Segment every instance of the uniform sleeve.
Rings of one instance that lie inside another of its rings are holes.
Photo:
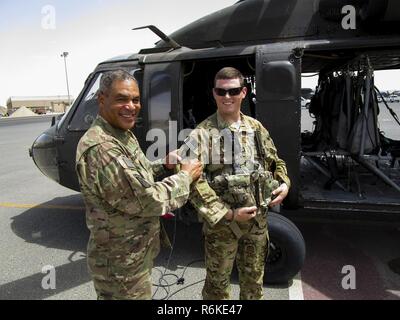
[[[153,171],[154,178],[160,177],[168,173],[168,172],[165,167],[164,168],[163,161],[165,159],[160,159],[155,161],[154,161],[150,163],[151,167]]]
[[[113,208],[126,213],[143,217],[162,215],[169,211],[174,210],[184,205],[189,197],[191,178],[185,171],[168,177],[159,182],[154,182],[145,178],[149,173],[143,172],[144,168],[134,161],[128,161],[117,147],[113,147],[109,148],[105,145],[100,145],[89,150],[85,158],[87,163],[84,170],[81,165],[79,174],[85,178],[80,180],[85,182],[88,186],[92,186],[92,190],[98,198]]]
[[[282,183],[286,183],[289,188],[291,184],[288,176],[286,164],[285,164],[284,160],[280,159],[278,155],[277,150],[269,133],[260,122],[260,127],[262,139],[262,144],[263,143],[267,152],[267,161],[269,168],[273,174],[275,179]]]
[[[228,212],[230,206],[223,201],[210,186],[203,174],[192,186],[189,200],[198,213],[203,218],[212,226],[222,219]],[[209,135],[205,129],[197,129],[192,131],[192,132],[177,153],[182,156],[183,159],[188,158],[196,158],[203,163],[204,167],[203,173],[207,171],[208,155],[208,140]]]
[[[167,175],[170,172],[164,167],[163,162],[164,159],[160,159],[153,161],[151,161],[146,158],[145,157],[145,161],[146,161],[153,172],[153,174],[154,180],[155,180],[160,177]],[[137,143],[139,146],[139,143],[136,137],[132,134],[132,137]]]
[[[228,212],[230,208],[228,204],[224,203],[224,201],[218,197],[213,189],[209,185],[206,179],[202,178],[196,181],[192,189],[189,200],[198,213],[212,226],[219,222]]]

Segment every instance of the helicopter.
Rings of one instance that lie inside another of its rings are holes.
[[[152,25],[134,29],[148,28],[162,39],[152,48],[144,48],[137,53],[116,57],[100,63],[87,78],[83,89],[69,110],[60,117],[52,119],[51,127],[37,138],[29,150],[35,164],[47,177],[68,188],[80,191],[75,169],[76,148],[79,140],[91,125],[98,112],[97,97],[101,75],[108,70],[124,69],[137,79],[141,93],[142,110],[133,131],[144,151],[152,146],[147,133],[153,129],[161,130],[168,138],[172,129],[170,124],[174,121],[176,130],[192,129],[216,110],[212,97],[213,77],[224,66],[233,66],[244,74],[249,93],[242,105],[242,112],[257,119],[268,129],[280,156],[286,162],[292,186],[281,208],[268,214],[270,250],[266,263],[265,279],[266,283],[283,283],[291,280],[301,269],[304,262],[306,249],[302,234],[288,217],[331,218],[338,214],[345,219],[374,219],[378,221],[397,221],[400,216],[400,142],[387,136],[380,130],[378,118],[380,93],[374,84],[374,71],[400,69],[400,3],[395,0],[243,0],[191,23],[168,36]],[[313,118],[313,131],[301,131],[301,87],[303,74],[318,74],[318,84],[307,110]],[[190,206],[185,206],[176,217],[187,222],[199,221]],[[385,103],[395,122],[400,123],[394,111]]]

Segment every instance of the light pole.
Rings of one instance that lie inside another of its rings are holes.
[[[68,106],[70,107],[71,104],[70,99],[69,86],[68,79],[67,66],[66,61],[66,57],[67,57],[69,53],[67,52],[63,52],[60,56],[64,58],[65,72],[66,76],[66,80],[68,96]],[[64,106],[64,112],[66,111]]]

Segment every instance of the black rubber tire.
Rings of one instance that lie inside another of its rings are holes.
[[[277,213],[269,212],[267,218],[270,243],[269,253],[266,259],[264,278],[264,283],[269,284],[281,284],[288,283],[301,269],[304,263],[306,252],[306,248],[304,239],[299,229],[287,218]]]

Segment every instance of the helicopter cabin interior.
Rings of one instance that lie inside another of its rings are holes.
[[[212,94],[213,80],[217,71],[226,66],[236,67],[243,73],[248,93],[242,105],[242,112],[260,120],[269,131],[277,147],[279,156],[286,161],[292,184],[290,192],[284,203],[284,208],[293,209],[299,208],[359,212],[384,212],[396,215],[400,210],[400,122],[391,105],[384,101],[378,102],[379,93],[374,84],[374,71],[400,68],[400,50],[391,48],[337,49],[309,45],[300,50],[277,45],[257,46],[256,51],[249,47],[246,52],[226,54],[210,50],[208,57],[202,52],[189,51],[186,57],[184,52],[181,59],[170,54],[146,56],[146,62],[140,65],[139,59],[111,61],[101,64],[89,78],[84,89],[71,110],[57,125],[60,136],[68,134],[68,138],[60,145],[59,162],[68,164],[60,173],[61,184],[79,191],[77,181],[69,179],[74,173],[74,163],[68,161],[68,155],[75,152],[77,142],[93,121],[98,110],[96,98],[101,74],[108,70],[122,68],[130,72],[137,78],[141,91],[143,109],[133,130],[144,150],[148,150],[149,144],[147,134],[153,128],[167,132],[169,128],[169,120],[177,120],[179,129],[192,128],[217,110]],[[318,77],[318,85],[308,108],[301,108],[301,78],[311,73]]]
[[[213,78],[217,71],[224,66],[236,67],[243,73],[248,90],[248,94],[242,106],[242,113],[258,118],[265,124],[276,144],[280,157],[287,161],[289,173],[294,173],[294,189],[285,204],[287,208],[337,209],[347,211],[400,213],[400,122],[392,108],[385,101],[378,103],[379,91],[374,84],[374,71],[400,68],[400,51],[376,49],[362,50],[304,50],[297,58],[298,74],[299,83],[301,75],[312,74],[318,77],[318,83],[308,109],[300,107],[300,83],[296,88],[295,107],[287,114],[277,111],[280,107],[279,97],[260,104],[260,96],[263,87],[272,85],[256,83],[261,78],[256,69],[257,59],[253,55],[219,59],[208,59],[192,61],[184,61],[183,70],[182,124],[184,128],[193,128],[217,109],[212,96]],[[295,134],[288,136],[287,129],[281,124],[287,120],[291,121],[290,128]],[[274,85],[275,91],[286,84],[278,76]],[[261,108],[268,109],[268,113],[262,113]],[[259,117],[261,112],[264,118]],[[274,80],[274,76],[268,79]]]

